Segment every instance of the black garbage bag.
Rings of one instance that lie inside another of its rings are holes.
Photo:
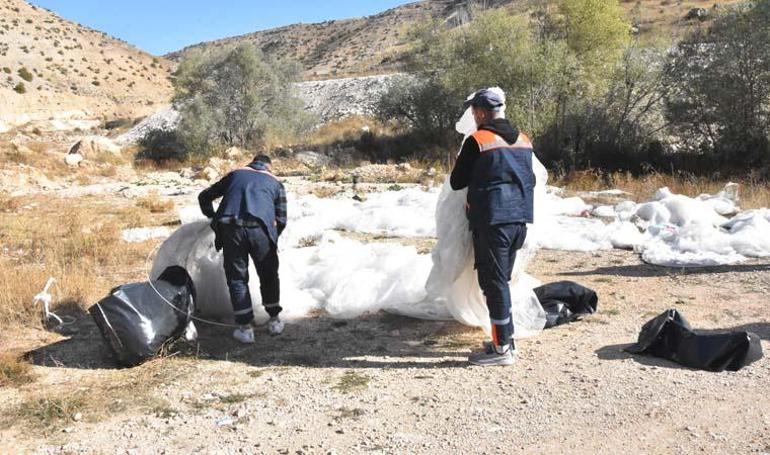
[[[756,334],[749,332],[696,333],[685,318],[676,309],[670,309],[648,322],[642,327],[637,343],[625,351],[636,354],[646,354],[671,360],[687,367],[716,372],[727,371],[736,371],[763,357],[760,339]]]
[[[545,328],[551,328],[560,325],[573,322],[585,316],[596,312],[598,303],[598,297],[595,291],[569,281],[546,284],[533,290],[546,314],[546,323]]]
[[[135,366],[155,356],[166,342],[176,339],[183,334],[191,320],[194,311],[195,291],[193,282],[186,270],[178,266],[173,266],[166,269],[152,284],[147,282],[128,284],[114,288],[107,296],[88,310],[120,364],[126,366]]]

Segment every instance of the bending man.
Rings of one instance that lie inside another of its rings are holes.
[[[262,303],[270,317],[268,328],[270,335],[280,335],[285,327],[278,317],[281,311],[280,300],[279,262],[277,252],[277,241],[287,222],[286,199],[284,186],[271,172],[271,159],[264,155],[259,155],[246,167],[232,172],[199,195],[200,208],[204,215],[213,219],[212,226],[216,234],[216,248],[224,250],[224,268],[236,322],[240,327],[233,332],[234,338],[244,343],[254,343],[254,331],[252,325],[254,319],[251,296],[248,285],[249,279],[248,267],[250,255],[254,263],[260,282]],[[213,210],[212,201],[223,198],[217,211]]]
[[[514,362],[515,347],[513,339],[514,329],[511,316],[510,282],[517,251],[523,246],[527,232],[527,223],[533,223],[533,211],[535,178],[532,165],[533,148],[527,136],[516,129],[503,116],[505,99],[497,92],[487,89],[478,91],[465,105],[471,107],[478,131],[465,141],[450,178],[453,190],[468,188],[466,211],[473,238],[475,262],[480,285],[486,299],[492,330],[492,343],[484,342],[484,351],[472,354],[469,359],[471,363],[484,366],[497,365],[510,365]]]

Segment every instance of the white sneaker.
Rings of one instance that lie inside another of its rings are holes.
[[[255,337],[253,328],[249,326],[243,326],[233,331],[233,337],[240,342],[246,344],[255,344]]]
[[[277,317],[270,318],[268,322],[268,333],[272,336],[276,336],[282,334],[285,326],[283,322]]]
[[[491,353],[483,352],[473,353],[469,358],[469,362],[478,366],[509,366],[514,364],[515,359],[512,349],[508,349],[503,353],[501,354],[495,351]]]

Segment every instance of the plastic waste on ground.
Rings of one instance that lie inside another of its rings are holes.
[[[644,354],[671,360],[687,367],[716,372],[727,371],[737,371],[763,357],[760,338],[754,333],[742,331],[698,333],[690,325],[683,315],[674,309],[670,309],[648,322],[642,327],[637,343],[627,348],[626,351],[636,354]]]
[[[314,310],[323,310],[334,318],[351,318],[381,310],[412,317],[436,320],[456,319],[466,324],[489,328],[488,315],[473,266],[471,238],[464,210],[465,192],[453,192],[447,182],[442,189],[426,191],[414,188],[370,195],[362,202],[340,199],[320,199],[310,195],[300,198],[289,197],[289,224],[280,241],[281,275],[281,298],[285,311],[282,316],[290,319],[305,316]],[[157,277],[167,266],[178,265],[187,269],[198,290],[197,308],[203,317],[228,321],[233,317],[222,265],[222,255],[213,248],[214,235],[206,221],[196,221],[193,213],[186,211],[183,215],[187,222],[160,247],[150,277]],[[529,239],[517,257],[512,285],[517,336],[530,335],[542,330],[546,316],[531,289],[541,284],[523,272],[535,252],[537,229],[530,229]],[[333,230],[342,230],[413,237],[438,235],[439,243],[432,256],[421,254],[413,247],[389,243],[365,243],[345,238]],[[259,281],[251,265],[249,284],[257,321],[267,320],[259,298]],[[548,172],[537,161],[538,190],[535,204],[541,206]],[[476,130],[469,111],[464,118],[466,132]]]
[[[140,243],[148,240],[160,238],[166,238],[171,235],[172,231],[166,227],[156,227],[154,228],[133,228],[122,231],[121,236],[122,240],[129,243]]]
[[[544,285],[534,289],[536,297],[546,313],[547,320],[545,328],[551,328],[556,326],[573,322],[578,320],[597,311],[598,299],[596,292],[576,283],[568,281],[562,281]]]
[[[326,311],[331,317],[350,318],[382,310],[413,317],[432,319],[455,319],[466,324],[488,328],[487,312],[472,265],[472,245],[464,213],[465,191],[454,192],[445,181],[443,188],[427,190],[416,188],[368,194],[364,201],[347,197],[325,198],[289,195],[289,224],[280,241],[282,301],[287,319],[302,317],[316,310]],[[541,284],[524,272],[538,247],[570,251],[592,251],[616,248],[636,250],[647,263],[681,267],[735,263],[751,257],[770,257],[770,210],[739,212],[736,186],[730,184],[721,193],[690,198],[663,189],[648,203],[622,202],[614,206],[593,207],[578,197],[564,198],[562,190],[546,186],[547,171],[535,158],[534,167],[537,178],[535,197],[535,224],[530,227],[527,241],[518,255],[512,285],[517,336],[538,332],[545,324],[546,316],[531,290]],[[202,316],[224,321],[233,317],[220,254],[213,249],[213,233],[197,207],[190,207],[179,213],[184,224],[160,248],[150,275],[156,279],[167,266],[179,265],[187,269],[198,290],[197,306]],[[392,243],[364,243],[341,235],[338,231],[345,231],[405,237],[437,237],[438,243],[430,256],[418,253],[415,248]],[[259,300],[259,282],[252,265],[250,287],[257,322],[268,320]],[[469,109],[457,124],[457,130],[467,136],[476,129]],[[622,192],[612,190],[595,194],[621,196]]]
[[[651,201],[639,204],[632,201],[624,201],[614,206],[592,207],[577,197],[561,198],[562,191],[551,187],[536,203],[537,247],[555,250],[585,252],[615,249],[635,250],[646,263],[672,267],[692,267],[736,264],[750,259],[770,257],[770,209],[740,211],[736,197],[736,186],[730,183],[724,190],[714,195],[703,195],[693,198],[674,194],[665,188],[660,190]],[[289,197],[289,225],[281,241],[282,248],[292,248],[317,241],[325,231],[338,230],[403,237],[441,237],[434,213],[439,203],[445,204],[446,198],[451,197],[455,204],[445,205],[446,211],[464,210],[459,204],[464,202],[462,192],[452,194],[445,188],[426,191],[416,188],[371,194],[362,202],[349,198],[320,199],[314,196]],[[202,219],[198,207],[189,207],[179,213],[184,223]]]
[[[90,308],[89,311],[119,363],[124,366],[132,366],[137,365],[157,355],[164,344],[185,334],[188,339],[195,336],[195,328],[191,320],[195,306],[196,292],[191,278],[182,267],[169,267],[151,282],[145,282],[123,285],[112,290],[109,295]]]

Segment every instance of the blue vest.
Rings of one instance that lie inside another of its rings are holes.
[[[278,236],[276,222],[276,204],[279,199],[281,184],[273,175],[266,171],[259,171],[248,167],[234,171],[230,174],[229,183],[216,213],[216,220],[231,217],[246,221],[258,221],[263,224],[271,240],[277,245]]]
[[[532,166],[533,148],[529,138],[521,132],[515,144],[510,144],[491,131],[479,130],[473,136],[479,145],[480,155],[475,162],[468,190],[468,218],[472,229],[479,226],[513,223],[533,223],[535,177]]]

